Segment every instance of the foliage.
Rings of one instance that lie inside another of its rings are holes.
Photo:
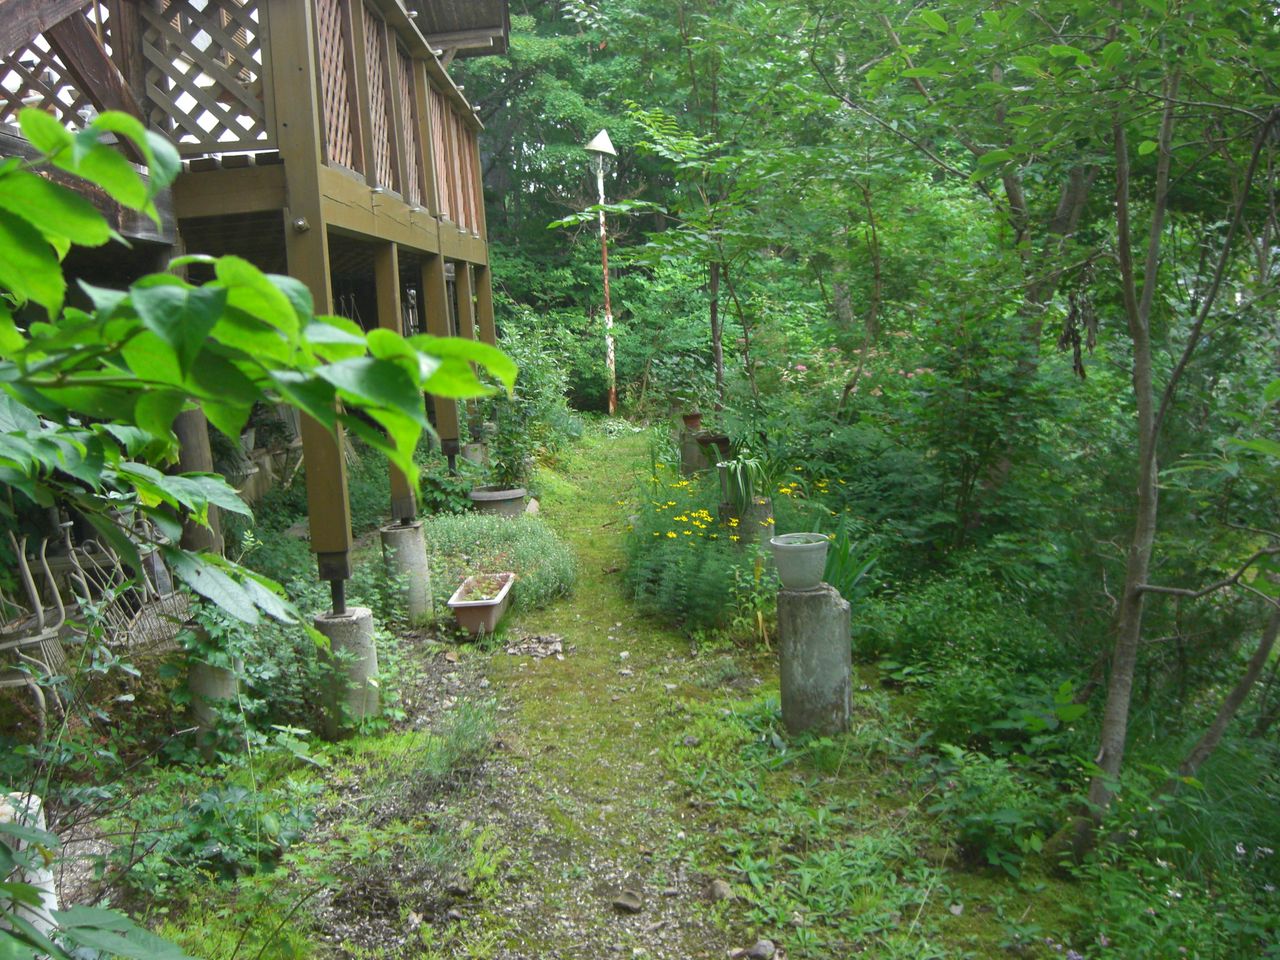
[[[422,337],[406,339],[382,329],[366,335],[348,320],[315,317],[309,291],[295,279],[267,276],[237,257],[180,259],[174,267],[201,262],[216,278],[199,288],[170,273],[145,276],[124,293],[84,286],[91,309],[62,308],[66,287],[58,257],[73,244],[99,245],[110,237],[104,219],[78,194],[36,176],[15,158],[0,168],[0,194],[10,198],[0,239],[0,258],[13,267],[1,277],[15,305],[24,306],[21,329],[7,308],[0,315],[3,386],[0,403],[4,461],[0,478],[26,501],[39,506],[61,503],[80,512],[135,570],[141,569],[138,548],[126,531],[145,518],[173,543],[180,538],[182,517],[206,523],[209,506],[243,514],[247,509],[223,480],[211,475],[165,475],[153,465],[171,462],[178,449],[171,422],[183,408],[198,402],[214,426],[230,439],[237,439],[256,402],[288,403],[332,430],[339,423],[416,479],[412,453],[427,424],[419,397],[422,389],[456,397],[487,393],[471,366],[477,362],[510,387],[516,369],[497,349],[471,341]],[[131,118],[108,113],[73,136],[41,110],[22,112],[23,133],[55,166],[91,177],[120,203],[155,215],[150,196],[177,174],[176,153]],[[252,623],[263,613],[288,617],[288,606],[262,578],[239,576],[233,564],[164,545],[160,548],[175,574],[197,592]],[[151,161],[153,178],[149,183],[99,139],[109,132],[129,137]]]
[[[479,572],[516,572],[518,580],[512,591],[513,607],[519,610],[536,609],[570,593],[577,573],[575,560],[567,547],[542,520],[534,516],[506,517],[488,514],[471,513],[456,515],[442,515],[427,519],[424,524],[424,535],[431,548],[432,588],[438,610],[467,575]]]

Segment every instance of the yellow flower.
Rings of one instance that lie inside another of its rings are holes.
[[[735,517],[730,517],[728,520],[728,525],[731,527],[735,527],[739,525],[739,520]]]
[[[759,522],[763,526],[770,526],[775,523],[774,518],[770,517],[765,519]]]
[[[673,539],[677,537],[677,534],[673,531],[668,531],[666,535],[669,538],[673,538]]]
[[[731,541],[735,541],[736,542],[740,540],[740,537],[736,535],[731,534],[729,538]]]
[[[684,536],[690,536],[692,533],[692,531],[687,529],[683,531],[682,530]]]

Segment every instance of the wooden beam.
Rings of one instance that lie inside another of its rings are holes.
[[[284,165],[250,167],[213,170],[183,175],[176,180],[173,187],[174,208],[179,219],[211,216],[232,215],[283,209],[287,203]]]
[[[458,336],[468,339],[476,340],[476,315],[474,293],[474,284],[471,264],[463,262],[455,263],[455,284],[458,319]]]
[[[77,87],[88,96],[93,104],[100,112],[110,110],[123,111],[145,122],[144,112],[116,65],[107,54],[90,23],[82,13],[76,13],[45,29],[45,37],[54,53],[59,56]],[[145,163],[145,156],[128,138],[120,137],[119,146],[134,163]]]
[[[496,346],[496,328],[494,310],[491,271],[487,265],[475,265],[474,270],[475,281],[477,325],[480,341]]]
[[[439,255],[430,255],[423,258],[422,273],[422,284],[425,300],[424,307],[427,332],[432,335],[444,337],[452,334],[449,321],[448,298],[444,258]],[[436,416],[436,429],[441,441],[443,451],[448,455],[458,453],[460,435],[457,402],[451,399],[432,397]]]
[[[322,161],[321,107],[316,86],[315,28],[313,4],[271,0],[271,82],[276,89],[290,93],[279,98],[277,117],[279,148],[285,166],[288,207],[283,211],[287,258],[290,274],[308,285],[317,313],[333,313],[327,230],[320,197],[319,172]],[[320,578],[332,581],[349,579],[352,573],[350,554],[352,535],[342,427],[331,432],[310,417],[302,417],[302,433],[312,551],[316,554]]]
[[[378,327],[404,335],[400,292],[399,251],[395,243],[381,243],[376,246],[374,256],[374,274],[376,293]],[[412,520],[417,516],[416,492],[402,471],[393,464],[390,468],[391,511],[393,521]]]
[[[7,59],[18,49],[25,46],[38,35],[71,15],[79,12],[85,5],[84,0],[0,0],[0,59]]]

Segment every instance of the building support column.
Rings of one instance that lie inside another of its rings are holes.
[[[288,206],[284,210],[287,265],[290,274],[304,283],[311,292],[316,314],[333,314],[327,231],[321,201],[319,170],[323,162],[317,65],[313,45],[315,30],[313,4],[270,0],[272,85],[276,91],[289,91],[276,102],[279,149],[285,165]],[[351,523],[342,429],[339,424],[332,431],[306,415],[301,420],[311,546],[317,558],[319,577],[331,583],[334,614],[345,610],[345,581],[351,577]]]
[[[491,273],[489,265],[475,265],[473,269],[476,301],[476,317],[479,339],[487,344],[496,345],[496,330]]]
[[[424,256],[422,270],[422,285],[425,299],[424,308],[427,332],[433,336],[446,337],[451,335],[449,323],[448,292],[445,274],[445,258],[438,254]],[[437,397],[433,401],[436,417],[436,427],[444,454],[452,460],[458,455],[460,433],[457,403],[453,399]]]
[[[376,292],[378,327],[404,335],[399,266],[399,249],[396,243],[380,243],[376,246],[374,258],[374,273]],[[413,521],[417,514],[416,492],[405,475],[398,467],[390,465],[391,510],[393,521],[407,524]]]

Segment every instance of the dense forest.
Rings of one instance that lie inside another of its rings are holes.
[[[604,126],[619,149],[607,180],[619,392],[627,414],[661,416],[699,405],[764,464],[802,466],[804,488],[875,561],[869,594],[855,614],[855,651],[916,691],[920,713],[934,720],[930,750],[946,746],[990,821],[971,827],[996,864],[1039,849],[1083,851],[1131,826],[1141,840],[1115,854],[1122,864],[1164,848],[1179,874],[1201,879],[1206,910],[1224,888],[1267,899],[1274,889],[1276,665],[1278,399],[1277,20],[1269,8],[1194,3],[934,5],[709,1],[514,4],[511,54],[465,66],[464,81],[484,120],[486,198],[507,342],[558,356],[576,407],[602,410],[606,393],[594,183],[583,143]],[[687,566],[638,582],[657,608],[680,609],[679,586],[699,573]],[[634,561],[672,567],[642,543]]]

